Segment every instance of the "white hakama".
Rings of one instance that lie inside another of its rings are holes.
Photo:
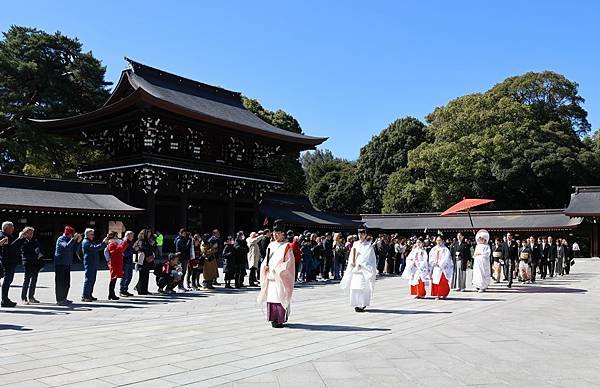
[[[365,241],[358,241],[354,243],[349,256],[347,268],[340,284],[341,289],[348,289],[350,294],[350,303],[352,307],[364,308],[370,306],[374,288],[374,284],[376,276],[376,257],[371,242]],[[355,264],[353,267],[353,257]]]

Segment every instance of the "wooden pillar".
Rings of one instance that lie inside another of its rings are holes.
[[[227,234],[233,236],[235,232],[235,200],[230,198],[227,202],[226,211],[226,226]]]
[[[146,194],[146,215],[145,222],[147,224],[143,227],[148,227],[154,230],[156,225],[155,221],[156,207],[155,198],[155,194],[153,193],[150,193]]]
[[[188,194],[181,194],[180,196],[179,207],[179,218],[178,216],[179,224],[180,229],[181,227],[188,228],[188,223],[187,225],[188,217],[187,219],[188,205]]]

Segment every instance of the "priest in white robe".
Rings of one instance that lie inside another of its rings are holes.
[[[266,256],[261,266],[261,290],[258,296],[257,301],[262,304],[266,302],[267,308],[267,320],[270,321],[274,328],[281,328],[289,317],[291,300],[295,278],[295,262],[292,248],[290,243],[286,240],[285,227],[282,220],[276,220],[274,223],[274,236],[275,240],[268,245]]]
[[[436,237],[436,246],[431,249],[429,253],[429,265],[431,269],[432,289],[431,294],[438,299],[445,299],[449,294],[450,290],[449,279],[452,279],[454,267],[450,251],[445,245],[441,236]]]
[[[356,312],[364,312],[367,306],[370,306],[371,300],[373,293],[377,270],[376,265],[376,257],[371,240],[367,238],[366,229],[358,229],[359,241],[354,242],[349,254],[347,268],[339,286],[343,289],[350,291],[350,305],[354,307]]]
[[[426,295],[426,289],[429,285],[430,279],[430,272],[428,258],[426,250],[423,247],[423,241],[419,239],[413,246],[406,260],[406,266],[402,278],[409,280],[410,292],[413,295],[418,299],[424,298]]]
[[[488,243],[489,241],[489,233],[483,229],[477,232],[476,239],[477,244],[474,251],[473,274],[473,284],[479,292],[484,292],[489,286],[491,281],[490,270],[490,261],[491,249]]]

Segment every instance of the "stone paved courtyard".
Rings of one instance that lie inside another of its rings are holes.
[[[262,311],[255,302],[256,290],[195,292],[165,296],[138,297],[111,303],[102,300],[92,304],[74,303],[73,308],[59,307],[49,303],[0,310],[0,385],[22,387],[68,386],[81,387],[139,386],[144,387],[201,386],[244,387],[368,387],[462,386],[573,387],[600,386],[600,337],[598,333],[600,322],[600,261],[578,259],[571,276],[546,280],[534,286],[495,287],[488,293],[452,293],[448,301],[414,300],[407,293],[406,281],[398,278],[385,278],[377,281],[373,306],[364,314],[355,313],[347,304],[347,298],[334,283],[296,288],[289,325],[284,329],[273,329],[265,322]],[[41,273],[37,298],[44,302],[53,302],[53,274]],[[82,272],[74,272],[70,298],[77,301],[80,294]],[[101,271],[95,293],[101,299],[106,298],[107,273]],[[12,300],[19,300],[21,273],[11,291]]]

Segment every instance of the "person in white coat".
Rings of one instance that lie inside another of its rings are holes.
[[[454,267],[450,251],[445,245],[441,236],[436,237],[436,246],[431,249],[429,253],[429,265],[431,269],[431,275],[432,287],[431,294],[438,299],[445,299],[449,295],[450,289],[449,281],[453,278]]]
[[[490,260],[491,250],[489,244],[489,233],[483,229],[477,232],[476,239],[477,244],[474,252],[473,275],[473,284],[479,292],[484,292],[489,286],[491,281],[490,272]]]
[[[410,291],[411,295],[414,295],[416,299],[420,299],[426,297],[426,289],[429,285],[430,279],[430,271],[428,258],[426,250],[423,247],[423,241],[419,239],[414,245],[407,258],[406,259],[406,266],[402,276],[409,281]]]
[[[245,238],[249,249],[247,256],[248,266],[250,270],[249,281],[249,286],[254,287],[258,285],[257,275],[259,263],[261,256],[259,242],[267,236],[259,235],[255,232],[251,232],[249,237]]]
[[[365,229],[358,229],[359,241],[354,242],[349,254],[347,269],[340,283],[340,287],[350,291],[350,305],[354,307],[356,312],[364,312],[366,308],[370,305],[374,289],[374,285],[377,273],[375,252],[371,240],[367,238],[367,234]]]

